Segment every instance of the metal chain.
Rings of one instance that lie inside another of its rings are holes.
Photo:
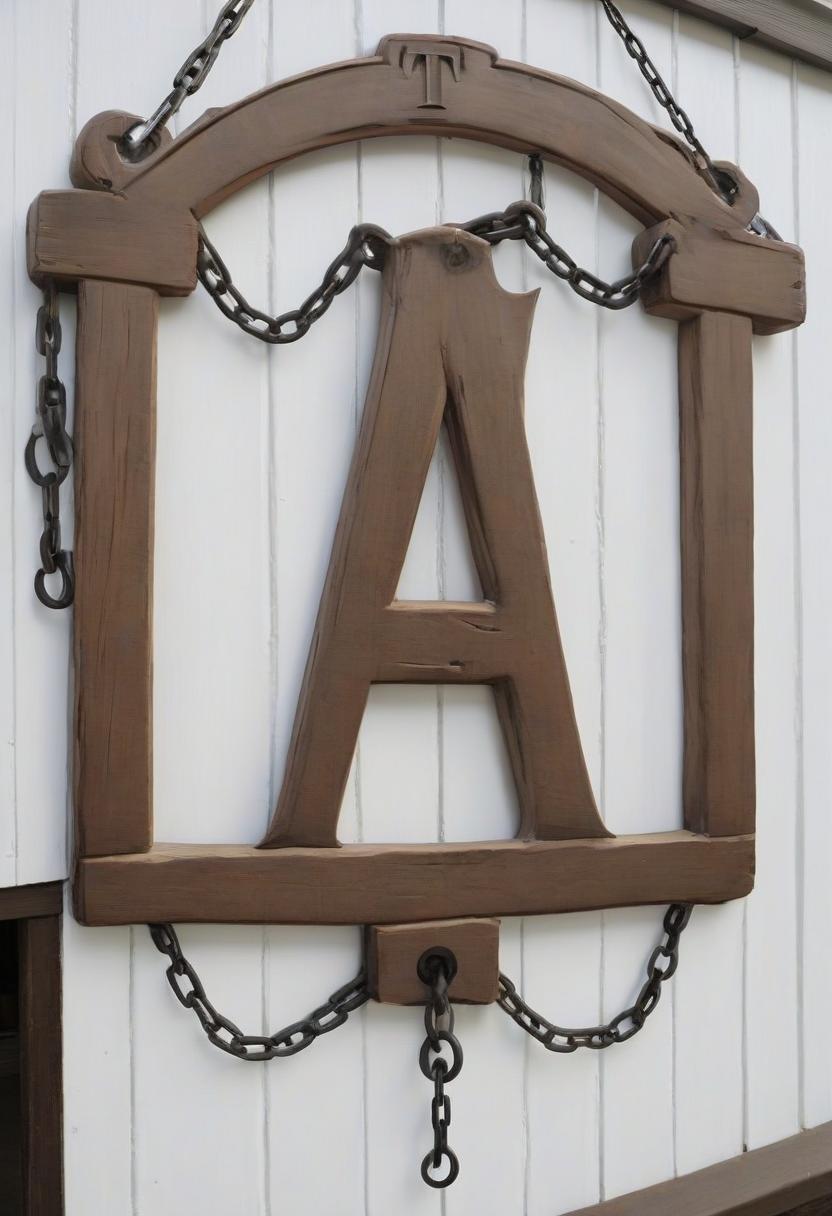
[[[679,105],[639,37],[634,32],[613,0],[600,0],[604,12],[611,25],[623,42],[628,54],[634,60],[660,106],[666,110],[674,127],[684,138],[700,159],[704,168],[719,192],[727,202],[732,203],[738,192],[738,183],[727,170],[717,167],[696,134],[693,124],[685,110]]]
[[[519,1026],[551,1052],[569,1054],[581,1048],[601,1050],[628,1040],[640,1031],[660,1000],[663,984],[673,976],[677,968],[680,937],[690,919],[693,905],[673,904],[668,908],[663,921],[665,939],[651,954],[647,967],[647,978],[634,1004],[603,1025],[576,1029],[557,1026],[532,1009],[519,994],[514,983],[501,973],[499,979],[499,1005]]]
[[[246,333],[270,344],[281,344],[293,342],[304,336],[312,325],[327,311],[335,297],[345,291],[354,281],[365,266],[380,270],[383,264],[385,249],[392,239],[384,229],[370,224],[361,224],[352,229],[344,248],[328,267],[320,285],[298,308],[273,316],[251,305],[235,285],[225,263],[200,225],[197,271],[199,279],[220,310]]]
[[[464,230],[479,236],[494,245],[504,240],[523,240],[552,273],[569,284],[572,290],[582,298],[609,310],[620,310],[631,306],[638,298],[644,283],[659,271],[676,247],[674,238],[667,233],[656,240],[643,264],[633,273],[610,284],[582,267],[547,233],[545,212],[532,202],[522,200],[511,204],[505,211],[483,215],[462,226]]]
[[[35,345],[38,352],[45,360],[45,372],[38,381],[36,410],[37,418],[25,448],[25,467],[32,481],[42,490],[43,529],[39,544],[41,566],[34,577],[34,588],[39,600],[48,608],[63,609],[70,606],[74,597],[74,573],[72,553],[62,548],[60,509],[60,488],[68,475],[73,461],[73,445],[66,428],[66,391],[58,371],[58,358],[62,341],[58,294],[55,282],[50,280],[44,288],[43,301],[37,312]],[[44,473],[38,464],[37,443],[43,438],[53,467]],[[46,588],[46,575],[60,574],[62,588],[54,597]]]
[[[148,926],[154,946],[171,961],[165,975],[180,1004],[194,1012],[210,1042],[219,1049],[239,1059],[249,1061],[264,1061],[292,1056],[310,1046],[316,1039],[345,1024],[349,1015],[367,1002],[370,998],[363,969],[355,978],[332,995],[329,1000],[303,1019],[287,1026],[268,1036],[246,1035],[232,1022],[218,1011],[208,998],[199,976],[183,954],[176,932],[171,924],[154,924]]]
[[[226,0],[211,31],[188,57],[174,77],[171,91],[147,120],[138,123],[127,131],[122,140],[122,152],[130,161],[138,161],[154,147],[153,136],[158,129],[165,126],[178,111],[186,98],[199,90],[209,73],[223,44],[236,32],[254,0]]]
[[[434,1138],[433,1148],[424,1157],[421,1164],[421,1175],[424,1182],[432,1188],[443,1189],[449,1187],[459,1175],[459,1159],[448,1143],[448,1130],[451,1120],[450,1099],[444,1088],[460,1074],[463,1062],[462,1048],[454,1032],[454,1012],[449,999],[449,984],[455,972],[455,960],[452,971],[446,958],[436,952],[420,963],[420,976],[429,982],[430,992],[426,1003],[424,1019],[426,1034],[419,1056],[419,1065],[424,1076],[433,1083],[434,1091],[431,1103],[431,1121]],[[448,1164],[447,1173],[440,1178],[431,1174],[442,1166],[443,1158]],[[442,1056],[443,1044],[450,1051],[450,1061]]]

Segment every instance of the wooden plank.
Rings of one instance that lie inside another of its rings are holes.
[[[679,389],[682,523],[683,654],[685,699],[684,805],[687,827],[717,836],[753,833],[755,802],[753,510],[751,323],[747,318],[709,312],[681,326],[679,340]]]
[[[575,1212],[571,1216],[679,1216],[786,1216],[795,1205],[828,1198],[832,1190],[832,1122],[767,1147],[746,1153],[690,1175]]]
[[[823,0],[657,0],[678,10],[722,25],[733,31],[741,40],[766,46],[814,65],[827,69],[832,68],[832,14]]]
[[[424,1006],[430,994],[430,987],[420,976],[418,966],[425,953],[436,946],[438,952],[448,951],[453,957],[455,968],[450,987],[451,998],[455,1003],[490,1004],[497,1000],[499,964],[499,921],[492,919],[459,919],[426,922],[407,925],[369,926],[366,933],[365,957],[370,991],[376,1002]]]
[[[600,640],[604,676],[603,733],[604,820],[613,832],[666,831],[681,826],[681,769],[683,726],[679,568],[679,519],[677,365],[678,327],[633,308],[615,315],[602,312],[597,321],[601,444],[598,494],[602,550],[603,625]],[[609,1197],[670,1175],[673,1169],[672,994],[667,995],[646,1034],[634,1040],[626,1051],[600,1053],[599,1174],[602,1196]],[[660,931],[660,915],[652,908],[606,912],[602,919],[602,1018],[613,1016],[632,999],[634,987]],[[616,37],[607,38],[599,5],[599,88],[632,108],[646,120],[665,125],[665,117]],[[597,264],[604,279],[614,279],[629,269],[625,251],[636,233],[635,224],[608,197],[600,197]],[[644,0],[627,0],[626,11],[665,77],[672,78],[673,20],[668,11]],[[639,1118],[633,1118],[634,1094],[638,1094]]]
[[[832,892],[826,859],[832,855],[832,819],[828,812],[832,773],[828,726],[832,719],[832,564],[826,558],[829,520],[832,516],[832,412],[828,411],[829,331],[828,309],[820,303],[810,311],[806,326],[797,334],[799,500],[802,658],[801,681],[802,816],[799,861],[802,871],[802,897],[799,909],[800,980],[802,992],[802,1125],[811,1126],[832,1119],[832,1047],[825,1033],[825,1013],[832,1005],[832,970],[825,965],[827,926],[832,923]],[[832,248],[821,201],[832,188],[832,165],[828,157],[817,157],[815,150],[829,128],[832,78],[816,69],[802,69],[798,74],[797,161],[799,168],[799,231],[814,276],[822,283],[832,271]]]
[[[62,911],[63,897],[63,883],[44,883],[5,888],[0,888],[0,920],[7,920],[57,915]]]
[[[311,924],[390,923],[469,916],[516,915],[669,902],[718,903],[748,894],[753,882],[753,837],[708,839],[682,831],[651,835],[554,842],[499,841],[410,846],[390,845],[352,845],[332,850],[289,848],[274,851],[234,845],[154,845],[150,853],[92,858],[79,862],[76,893],[78,918],[90,925],[164,921]]]
[[[33,202],[27,220],[27,256],[29,276],[38,283],[49,277],[70,288],[81,278],[99,278],[154,287],[162,295],[183,296],[195,289],[198,231],[196,222],[188,212],[145,204],[136,207],[125,195],[86,190],[42,192]]]
[[[744,1003],[746,1088],[745,1145],[754,1149],[799,1131],[798,1002],[796,852],[799,817],[799,775],[797,734],[799,641],[795,509],[795,380],[794,337],[783,333],[754,343],[755,588],[755,685],[758,889],[747,905]],[[740,49],[741,93],[739,147],[744,164],[759,183],[767,208],[786,239],[795,237],[795,193],[791,176],[782,174],[780,156],[790,164],[794,153],[793,68],[772,52],[743,44]],[[778,160],[771,159],[771,147],[779,148]]]
[[[62,1067],[60,919],[53,916],[21,921],[18,932],[21,1077],[21,1106],[24,1210],[27,1216],[63,1216]]]
[[[76,738],[75,791],[77,847],[84,856],[140,851],[150,846],[152,827],[152,594],[154,499],[157,294],[149,288],[88,281],[79,287],[76,451],[78,472],[76,557],[78,581],[75,605]]]

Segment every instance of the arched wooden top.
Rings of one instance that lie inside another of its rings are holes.
[[[116,141],[130,119],[111,113],[92,120],[80,135],[74,166],[75,185],[113,188],[144,204],[188,210],[198,218],[255,178],[305,152],[353,140],[407,134],[463,137],[525,152],[537,152],[587,178],[646,225],[673,218],[727,231],[747,224],[746,206],[731,208],[712,191],[676,138],[649,125],[623,106],[577,82],[522,64],[500,59],[494,48],[462,38],[399,34],[384,37],[376,55],[323,67],[275,84],[225,108],[209,111],[175,140],[168,141],[138,166],[124,163]]]

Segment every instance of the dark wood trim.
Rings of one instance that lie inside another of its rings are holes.
[[[766,46],[821,68],[832,69],[832,10],[815,0],[659,0],[671,7],[726,27],[748,42]]]
[[[23,1170],[23,1210],[26,1216],[63,1216],[62,1069],[60,916],[39,916],[20,921],[18,932],[20,986],[21,1113]]]
[[[56,916],[62,912],[63,886],[62,882],[55,882],[4,888],[0,888],[0,920],[17,920],[25,918]]]
[[[831,1122],[777,1143],[672,1181],[574,1212],[570,1216],[722,1216],[790,1216],[797,1207],[825,1200],[827,1205],[816,1208],[818,1214],[832,1210],[832,1126]]]
[[[127,924],[145,921],[260,923],[386,924],[467,917],[534,914],[673,902],[717,903],[744,896],[752,890],[754,873],[754,836],[711,838],[683,831],[660,834],[558,841],[505,841],[406,845],[390,844],[346,845],[340,848],[289,848],[268,850],[242,845],[157,844],[147,853],[81,860],[74,891],[78,919],[89,925]]]

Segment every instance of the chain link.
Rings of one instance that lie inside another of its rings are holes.
[[[25,467],[32,481],[41,489],[43,525],[39,546],[41,565],[35,576],[34,587],[39,600],[48,608],[63,609],[70,606],[74,597],[74,571],[72,553],[62,547],[60,508],[60,488],[68,476],[73,461],[73,445],[66,428],[66,389],[59,376],[58,361],[62,340],[58,293],[55,283],[50,280],[44,288],[43,301],[37,312],[35,344],[37,351],[45,360],[45,372],[38,381],[36,406],[37,418],[25,448]],[[37,444],[43,438],[52,467],[44,472],[38,463]],[[46,577],[53,574],[60,575],[61,585],[58,595],[54,596],[46,588]]]
[[[220,310],[246,333],[262,341],[273,344],[291,343],[304,336],[312,325],[327,311],[335,297],[345,291],[354,281],[365,266],[380,269],[383,265],[385,249],[392,239],[384,229],[370,224],[361,224],[352,229],[344,248],[328,267],[320,285],[298,308],[274,316],[252,306],[235,285],[225,263],[201,226],[197,266],[198,278]]]
[[[180,1004],[194,1012],[209,1041],[217,1048],[239,1059],[249,1061],[264,1061],[292,1056],[310,1046],[316,1039],[345,1024],[349,1015],[370,1000],[364,970],[332,995],[329,1000],[303,1019],[285,1027],[268,1036],[246,1035],[233,1022],[218,1011],[208,998],[201,980],[193,967],[183,955],[177,934],[171,924],[154,924],[148,926],[152,940],[158,951],[169,959],[166,977]]]
[[[660,106],[666,110],[674,127],[683,137],[699,158],[704,169],[726,202],[731,203],[735,199],[739,189],[738,184],[731,174],[715,164],[696,134],[693,124],[685,110],[679,105],[639,37],[634,32],[613,0],[599,0],[609,22],[624,44],[628,54],[634,60]]]
[[[178,111],[186,98],[199,90],[210,72],[222,46],[237,30],[254,0],[226,0],[211,31],[186,59],[173,79],[173,87],[148,120],[138,123],[125,133],[121,145],[123,153],[129,161],[138,161],[155,146],[154,135],[158,129],[164,127]]]
[[[455,961],[451,971],[447,959],[440,954],[433,954],[424,960],[420,960],[420,976],[429,980],[430,993],[426,1002],[424,1019],[426,1034],[419,1056],[420,1069],[425,1077],[433,1083],[434,1091],[431,1103],[431,1122],[434,1138],[433,1148],[424,1157],[421,1166],[421,1176],[426,1184],[435,1189],[448,1188],[460,1174],[458,1157],[448,1143],[448,1128],[451,1122],[450,1099],[444,1088],[459,1075],[463,1062],[462,1047],[454,1033],[454,1012],[449,999],[449,983],[455,970]],[[447,1161],[447,1174],[438,1178],[431,1172],[441,1168],[443,1160]],[[449,1048],[450,1062],[442,1054],[443,1046]]]
[[[553,274],[567,282],[573,291],[585,300],[610,310],[619,310],[629,307],[637,300],[645,282],[659,271],[676,248],[674,238],[666,234],[656,240],[643,264],[632,274],[610,283],[581,267],[547,232],[545,213],[532,202],[522,200],[511,204],[505,211],[483,215],[462,226],[464,230],[479,236],[494,245],[504,240],[522,240]]]
[[[640,1031],[660,1000],[663,984],[673,976],[677,968],[680,937],[690,919],[693,905],[673,904],[667,910],[663,923],[665,939],[651,954],[647,967],[647,978],[634,1004],[603,1025],[583,1028],[563,1028],[549,1021],[530,1007],[519,994],[514,983],[501,973],[499,979],[499,1005],[519,1026],[551,1052],[567,1054],[582,1048],[601,1050],[627,1041]]]

